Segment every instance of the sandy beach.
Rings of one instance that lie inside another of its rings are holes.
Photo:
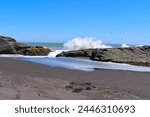
[[[16,100],[27,100],[25,99],[34,100],[50,100],[54,99],[69,100],[79,99],[84,100],[89,100],[120,99],[150,99],[150,73],[138,72],[123,71],[111,70],[96,70],[92,72],[87,72],[75,70],[71,70],[59,68],[52,68],[42,65],[19,60],[16,60],[12,58],[0,58],[0,99]]]

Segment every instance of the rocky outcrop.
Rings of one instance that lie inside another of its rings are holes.
[[[90,59],[98,61],[107,61],[121,63],[126,63],[135,65],[139,65],[150,66],[150,46],[144,46],[142,47],[135,47],[123,48],[103,49],[97,49],[93,50],[92,54],[90,58]]]
[[[15,41],[13,38],[8,37],[0,36],[0,54],[15,54],[16,51],[13,45]]]
[[[4,36],[0,36],[0,39],[6,41],[11,44],[12,44],[17,41],[13,38]]]
[[[63,56],[70,57],[88,57],[92,60],[99,61],[111,62],[122,63],[126,63],[135,65],[150,66],[150,46],[144,46],[140,47],[136,47],[120,48],[113,48],[97,49],[91,49],[89,50],[90,49],[71,51],[67,52],[63,52],[57,55],[57,57]],[[89,51],[87,52],[89,52],[89,54],[85,54],[85,52]]]
[[[51,50],[47,48],[43,48],[42,46],[37,46],[33,47],[22,43],[17,42],[16,40],[10,37],[0,36],[0,54],[19,54],[23,55],[36,56],[44,56],[48,55],[49,52],[51,52]]]
[[[19,54],[31,56],[44,56],[49,54],[50,51],[51,53],[51,50],[47,48],[43,48],[39,47],[41,48],[31,47],[29,48],[22,49],[17,51],[17,54]]]
[[[14,47],[16,50],[17,51],[22,50],[20,49],[25,49],[30,48],[32,47],[25,44],[17,42],[15,44],[14,42]]]
[[[90,57],[92,55],[93,49],[80,49],[82,50],[77,50],[65,52],[59,53],[61,54],[56,55],[56,57]]]

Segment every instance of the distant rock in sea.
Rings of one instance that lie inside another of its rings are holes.
[[[51,50],[47,48],[43,48],[42,46],[34,46],[36,47],[31,46],[21,43],[18,42],[14,39],[10,37],[2,36],[0,36],[0,54],[18,54],[22,55],[37,56],[47,56]]]
[[[97,61],[113,62],[120,63],[126,63],[134,65],[146,66],[150,66],[150,46],[143,46],[139,47],[134,47],[118,48],[113,48],[97,49],[87,49],[77,50],[65,52],[63,52],[57,55],[56,57],[61,57],[59,56],[68,57],[87,57],[92,60]]]

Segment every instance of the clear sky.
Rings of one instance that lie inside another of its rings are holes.
[[[150,0],[0,0],[0,35],[5,35],[13,37],[20,41],[26,42],[30,41],[39,42],[65,42],[75,37],[94,37],[101,40],[105,43],[116,43],[139,44],[150,44]]]

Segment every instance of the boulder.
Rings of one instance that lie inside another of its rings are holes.
[[[21,43],[15,42],[14,45],[14,49],[15,47],[16,51],[23,49],[30,48],[31,46]]]
[[[0,54],[18,54],[32,56],[45,56],[49,54],[50,51],[51,53],[51,50],[47,48],[43,48],[42,46],[36,46],[34,47],[27,45],[26,44],[17,42],[16,40],[10,37],[2,36],[0,36]]]
[[[90,57],[92,55],[93,49],[83,49],[79,50],[75,50],[66,52],[59,53],[61,54],[56,55],[56,57]]]
[[[13,44],[15,41],[15,40],[9,37],[0,36],[0,54],[15,54],[16,51],[13,45]]]
[[[43,46],[35,46],[35,48],[43,48]]]
[[[22,49],[18,51],[17,50],[17,54],[25,55],[32,56],[46,56],[50,53],[48,52],[51,52],[51,50],[47,48],[39,48],[32,47],[28,48]]]
[[[13,38],[4,36],[0,36],[0,39],[4,40],[10,43],[13,43],[17,41]]]
[[[97,49],[93,50],[92,54],[90,58],[90,59],[98,61],[114,62],[119,63],[126,63],[135,65],[139,65],[150,66],[150,46],[145,46],[141,47],[136,47],[120,48],[115,48],[101,49]]]

